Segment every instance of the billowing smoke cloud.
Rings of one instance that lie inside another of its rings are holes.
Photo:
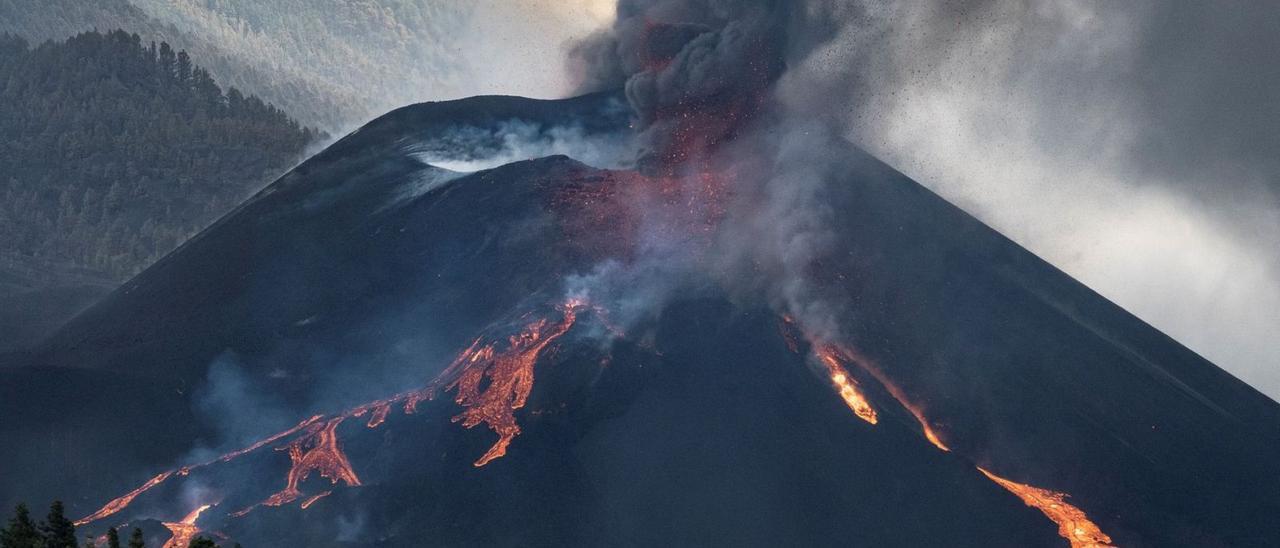
[[[577,45],[571,52],[570,62],[580,77],[582,90],[624,87],[628,100],[636,114],[646,148],[660,160],[674,162],[722,140],[745,125],[768,99],[767,92],[789,64],[801,62],[822,42],[834,35],[842,21],[830,3],[745,0],[624,0],[618,3],[616,23]]]
[[[195,407],[201,418],[216,430],[217,439],[209,441],[212,446],[196,448],[191,455],[184,457],[182,464],[202,461],[220,454],[219,450],[231,446],[243,446],[268,434],[282,430],[296,422],[294,410],[287,407],[278,395],[256,380],[247,372],[236,355],[228,352],[215,359],[210,365],[205,381],[194,394]]]
[[[848,137],[1132,312],[1273,397],[1280,395],[1280,371],[1273,334],[1280,331],[1280,159],[1280,133],[1270,121],[1280,119],[1280,103],[1269,90],[1280,86],[1280,67],[1270,57],[1280,46],[1280,6],[1258,4],[1234,11],[1198,4],[1150,2],[1022,2],[993,0],[964,2],[867,4],[860,20],[783,79],[780,96],[794,109],[820,112],[849,121]]]
[[[1280,44],[1272,29],[1280,17],[1280,8],[1262,6],[1227,13],[1207,6],[1158,3],[1028,2],[994,0],[930,3],[622,0],[615,25],[574,47],[570,62],[584,90],[624,85],[650,151],[670,160],[743,130],[763,107],[776,119],[815,121],[862,146],[1170,335],[1274,397],[1280,390],[1273,338],[1280,326],[1280,159],[1280,135],[1270,121],[1280,118],[1280,105],[1268,91],[1280,83],[1280,70],[1268,57]],[[808,220],[779,218],[769,222],[796,230],[771,233],[780,267],[796,269],[825,237]],[[784,191],[783,204],[822,206],[802,186]],[[786,146],[773,149],[772,176],[790,180]],[[802,286],[783,283],[784,301],[801,308]],[[783,126],[772,125],[772,140],[805,139],[814,127],[782,138]],[[694,117],[714,103],[711,117]],[[766,194],[786,187],[774,180]]]

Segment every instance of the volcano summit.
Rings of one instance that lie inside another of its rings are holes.
[[[745,2],[731,14],[682,12],[669,3],[623,2],[617,29],[586,49],[613,63],[626,88],[553,101],[491,96],[409,106],[384,115],[305,162],[61,330],[0,385],[6,447],[0,451],[3,504],[68,492],[82,531],[138,524],[158,543],[204,534],[256,546],[576,545],[1025,546],[1269,545],[1279,539],[1280,406],[846,141],[826,125],[789,114],[772,93],[795,44],[770,40],[789,19],[776,4]]]

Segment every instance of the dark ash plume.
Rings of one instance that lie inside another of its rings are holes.
[[[581,79],[580,91],[625,88],[627,98],[634,111],[649,154],[669,164],[682,162],[730,137],[758,113],[769,99],[769,90],[790,65],[801,63],[816,47],[833,37],[846,17],[835,17],[836,8],[829,2],[795,2],[768,0],[620,0],[615,24],[572,48],[570,59]]]

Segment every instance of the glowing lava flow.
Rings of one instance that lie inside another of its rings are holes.
[[[817,343],[810,337],[814,352],[826,368],[830,379],[845,402],[858,417],[874,425],[877,421],[874,409],[850,378],[844,364],[852,362],[880,383],[900,405],[916,418],[927,441],[943,452],[950,451],[934,431],[925,415],[875,362],[850,349],[841,346]],[[1060,535],[1071,543],[1072,548],[1112,548],[1110,538],[1078,508],[1066,502],[1067,494],[1039,488],[1002,478],[979,466],[978,470],[993,482],[1020,498],[1026,505],[1036,508],[1058,525]],[[799,328],[792,317],[784,315],[781,332],[788,347],[793,353],[800,350],[796,334]]]
[[[1082,510],[1066,502],[1068,495],[1015,482],[998,476],[981,467],[977,467],[985,476],[1020,498],[1026,505],[1040,510],[1043,514],[1059,526],[1059,535],[1068,540],[1073,548],[1111,548],[1112,539],[1100,530],[1098,526],[1092,522]]]
[[[335,428],[346,418],[341,415],[329,421],[312,435],[295,440],[287,446],[292,465],[288,474],[285,488],[268,498],[263,504],[269,506],[278,506],[294,501],[302,495],[298,484],[307,478],[312,472],[316,472],[336,485],[340,480],[350,486],[358,486],[362,484],[340,447]]]
[[[374,407],[371,416],[366,425],[369,428],[376,428],[384,422],[390,410],[390,403],[383,403]]]
[[[158,474],[134,490],[109,502],[96,512],[75,522],[80,526],[114,515],[127,507],[139,496],[176,475],[185,476],[198,469],[220,462],[225,462],[269,446],[288,452],[291,464],[283,489],[257,504],[233,513],[231,517],[243,516],[258,506],[280,506],[302,499],[303,510],[332,491],[327,491],[304,498],[300,485],[314,472],[336,484],[361,485],[359,477],[342,450],[336,428],[346,419],[370,414],[365,426],[375,429],[384,423],[394,405],[402,404],[405,415],[414,413],[419,402],[432,399],[438,389],[456,390],[455,402],[465,409],[452,419],[468,428],[485,423],[499,435],[498,441],[474,465],[481,466],[504,455],[507,447],[520,432],[514,413],[525,405],[533,386],[534,366],[547,348],[573,326],[581,309],[588,305],[580,300],[572,299],[557,308],[563,316],[556,322],[549,318],[534,319],[502,346],[479,337],[464,351],[427,387],[400,393],[385,399],[369,402],[334,415],[314,415],[281,432],[212,460],[185,466]],[[605,326],[617,335],[617,330],[606,322]]]
[[[860,391],[856,381],[849,374],[842,364],[833,347],[825,346],[815,347],[815,353],[818,357],[820,362],[826,367],[829,378],[848,407],[860,418],[873,425],[878,423],[878,415],[864,394]]]
[[[163,548],[185,548],[189,545],[191,541],[200,531],[195,524],[201,513],[212,506],[207,504],[199,507],[192,511],[179,522],[164,522],[163,525],[171,531],[172,535],[170,539],[163,545]]]
[[[259,441],[245,448],[225,454],[214,461],[206,462],[196,466],[205,466],[217,462],[226,462],[270,444],[304,429],[311,426],[324,417],[322,415],[315,415],[304,420],[297,425],[291,428]],[[180,471],[184,475],[195,467],[185,467]]]
[[[514,412],[524,406],[533,387],[535,366],[546,347],[571,329],[582,302],[571,301],[560,308],[564,317],[556,323],[543,318],[531,322],[518,333],[509,337],[505,349],[499,350],[493,342],[485,342],[483,337],[477,339],[443,372],[438,381],[448,382],[444,390],[456,390],[455,402],[465,410],[454,417],[452,422],[461,422],[463,427],[470,428],[483,423],[499,435],[499,439],[473,464],[478,467],[504,455],[509,444],[521,431]]]
[[[862,370],[873,377],[879,384],[885,388],[896,401],[916,419],[926,440],[940,450],[949,452],[950,450],[936,433],[920,407],[912,401],[900,387],[889,378],[877,364],[868,358],[848,348],[842,347],[832,347],[831,352],[842,357],[844,361],[854,363]]]
[[[167,471],[153,477],[141,486],[109,502],[96,512],[92,514],[74,522],[74,526],[81,526],[116,513],[125,508],[138,496],[163,482],[175,473],[174,471]]]
[[[320,499],[325,497],[331,494],[333,492],[330,490],[326,490],[307,498],[300,504],[300,508],[305,509],[309,508],[311,505]]]
[[[216,459],[167,471],[155,476],[136,489],[109,502],[97,511],[73,523],[77,526],[82,526],[86,524],[115,514],[129,506],[133,500],[145,492],[164,482],[174,475],[185,476],[193,470],[210,465],[216,462],[226,462],[270,444],[295,433],[313,424],[322,418],[322,415],[315,415],[301,422],[294,427],[278,433],[244,448],[224,454]]]

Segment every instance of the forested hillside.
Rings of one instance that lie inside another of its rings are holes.
[[[167,41],[176,49],[187,49],[218,81],[264,97],[304,123],[333,131],[348,130],[389,109],[428,99],[454,98],[459,92],[458,80],[466,74],[454,42],[474,10],[470,2],[422,2],[405,0],[95,0],[0,0],[0,30],[26,38],[31,43],[62,39],[83,31],[120,28],[140,35],[144,41]]]
[[[169,251],[301,159],[305,147],[320,137],[317,131],[301,126],[279,109],[233,88],[224,92],[208,73],[183,52],[164,44],[144,43],[138,35],[117,31],[104,34],[93,32],[31,48],[25,40],[12,36],[0,37],[0,162],[0,253],[8,259],[22,258],[102,272],[119,282]]]

